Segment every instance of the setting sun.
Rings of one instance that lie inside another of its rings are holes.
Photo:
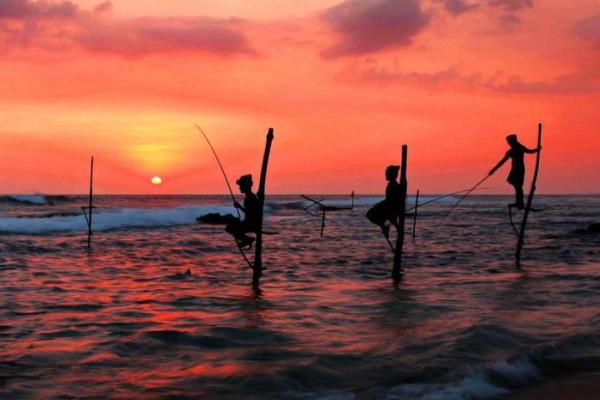
[[[163,181],[161,177],[157,176],[155,176],[151,178],[151,183],[154,185],[161,185]]]

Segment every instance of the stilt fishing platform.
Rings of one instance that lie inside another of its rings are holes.
[[[532,206],[535,193],[540,166],[541,156],[542,130],[542,124],[538,123],[538,141],[535,168],[530,191],[524,212],[522,222],[520,228],[515,257],[516,267],[518,270],[522,269],[521,262],[521,255],[524,243],[525,232],[529,214],[532,210]]]
[[[262,161],[260,178],[257,196],[259,212],[258,225],[256,230],[255,251],[254,262],[251,262],[244,250],[236,240],[236,246],[249,268],[253,270],[252,285],[255,289],[258,289],[263,270],[262,259],[262,251],[263,235],[274,234],[278,232],[263,232],[264,207],[266,188],[266,182],[268,166],[272,142],[274,138],[274,132],[273,128],[269,128],[266,138],[266,143]],[[208,137],[199,125],[194,125],[200,131],[210,148],[226,182],[232,201],[235,205],[236,201],[235,196],[226,173],[218,156]],[[238,209],[236,208],[237,217],[241,220],[241,216]]]

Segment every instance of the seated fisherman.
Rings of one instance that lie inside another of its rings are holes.
[[[389,238],[390,225],[385,223],[389,221],[391,225],[397,226],[398,217],[403,210],[402,209],[401,194],[400,185],[397,180],[400,167],[395,165],[391,165],[386,168],[385,175],[386,179],[388,182],[386,189],[386,199],[376,204],[368,211],[366,215],[369,220],[380,227],[385,237]]]
[[[257,197],[252,191],[253,182],[252,179],[252,175],[248,174],[240,177],[236,182],[239,186],[241,193],[245,194],[243,207],[239,202],[235,201],[234,206],[244,212],[245,216],[244,220],[237,219],[226,225],[225,231],[234,236],[237,243],[240,247],[247,247],[251,249],[254,239],[246,234],[252,232],[256,233],[259,225],[259,203]]]

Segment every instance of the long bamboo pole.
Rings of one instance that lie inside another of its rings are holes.
[[[253,268],[253,287],[258,288],[260,279],[262,275],[262,239],[265,193],[266,181],[268,165],[272,142],[274,138],[273,128],[270,128],[266,137],[266,144],[262,163],[260,179],[257,195],[259,205],[258,228],[257,226],[255,249],[255,256]]]
[[[532,181],[531,187],[523,217],[520,230],[519,237],[516,250],[516,268],[521,270],[521,254],[524,242],[524,238],[525,234],[526,226],[528,219],[536,189],[537,181],[539,172],[541,155],[542,131],[542,125],[540,122],[538,125],[538,151],[536,155],[536,160],[534,174]]]

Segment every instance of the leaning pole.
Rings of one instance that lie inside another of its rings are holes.
[[[405,226],[407,187],[407,145],[402,145],[402,157],[400,179],[400,186],[401,196],[400,200],[401,204],[398,206],[401,211],[398,220],[397,233],[397,239],[396,243],[392,275],[394,282],[399,282],[402,274],[402,257],[405,234]]]
[[[530,191],[528,198],[521,225],[519,235],[516,251],[516,268],[521,270],[521,254],[524,242],[524,238],[525,234],[526,226],[528,219],[529,213],[531,209],[536,188],[537,180],[539,172],[540,163],[541,155],[541,150],[538,150],[536,157],[536,161],[535,168]],[[542,140],[542,125],[540,122],[538,125],[538,143],[537,148],[540,149]]]
[[[258,225],[256,234],[255,253],[255,257],[253,267],[253,276],[252,283],[254,288],[258,288],[260,279],[262,275],[262,245],[263,225],[265,190],[267,172],[271,146],[274,137],[273,128],[270,128],[266,137],[266,144],[262,163],[260,179],[257,195],[259,206],[259,212]]]

